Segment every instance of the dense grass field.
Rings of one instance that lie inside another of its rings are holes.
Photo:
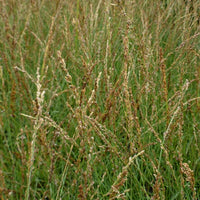
[[[71,0],[0,0],[0,200],[112,200],[116,199],[129,200],[165,200],[185,200],[200,199],[200,0],[192,0]]]

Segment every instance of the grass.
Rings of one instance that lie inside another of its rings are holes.
[[[41,199],[45,200],[76,199],[80,200],[89,199],[189,199],[200,199],[200,62],[200,4],[198,0],[188,1],[170,1],[166,0],[154,1],[137,0],[121,1],[110,0],[88,1],[79,0],[75,1],[65,1],[61,0],[49,1],[45,0],[31,1],[0,0],[0,116],[0,199]]]

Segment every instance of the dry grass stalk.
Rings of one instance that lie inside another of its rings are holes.
[[[169,113],[168,98],[168,91],[166,71],[166,66],[164,62],[163,53],[163,51],[161,47],[160,50],[160,66],[162,74],[162,86],[163,90],[162,90],[164,94],[163,93],[163,98],[165,102],[166,106],[166,110],[167,122],[167,127],[169,123],[169,117],[170,119]]]
[[[110,89],[109,94],[108,92],[107,97],[105,103],[106,107],[106,111],[102,114],[101,118],[102,122],[105,122],[106,119],[110,117],[110,113],[112,109],[113,108],[115,103],[115,99],[120,93],[122,89],[120,85],[121,81],[122,81],[121,78],[123,76],[120,76],[119,80],[116,82],[112,89]]]
[[[163,177],[159,170],[158,169],[157,165],[154,162],[149,156],[149,154],[148,156],[145,152],[145,155],[148,159],[152,165],[153,169],[154,169],[155,173],[154,175],[156,180],[153,187],[153,197],[152,195],[151,199],[165,199],[165,189],[163,181]],[[158,162],[157,159],[156,161]]]
[[[101,185],[104,181],[105,175],[106,177],[106,172],[105,172],[102,177],[101,181],[100,181],[99,185],[98,185],[96,190],[90,198],[91,198],[91,200],[93,199],[98,192],[99,189]]]
[[[69,141],[76,146],[78,146],[76,142],[73,138],[69,137],[67,132],[64,130],[63,129],[63,128],[58,125],[54,120],[47,116],[41,116],[41,117],[46,124],[47,125],[50,127],[54,127],[58,132],[56,133],[60,136],[62,136],[62,139],[68,141]]]
[[[165,142],[165,139],[169,136],[171,129],[172,125],[174,121],[177,117],[177,116],[180,112],[181,108],[183,105],[182,106],[184,96],[186,92],[187,91],[190,84],[188,80],[186,79],[185,83],[184,84],[181,89],[181,92],[179,94],[178,99],[179,97],[178,101],[174,107],[171,112],[172,112],[172,116],[165,132],[164,133],[164,138],[163,142]]]
[[[138,107],[139,107],[135,100],[134,100],[132,92],[130,88],[129,87],[129,91],[131,103],[132,106],[134,111],[133,114],[133,121],[135,122],[135,126],[137,131],[138,139],[137,137],[137,142],[142,149],[141,138],[140,140],[141,136],[141,128],[138,116]]]
[[[144,152],[144,150],[140,152],[134,156],[129,158],[129,163],[128,161],[127,165],[122,168],[122,172],[120,172],[120,173],[117,177],[116,181],[112,184],[110,191],[106,194],[103,196],[108,196],[109,194],[109,199],[114,199],[117,197],[115,196],[121,195],[119,190],[121,186],[123,186],[127,179],[128,171],[128,169],[133,162],[137,157],[142,155]]]
[[[97,26],[99,13],[98,14],[101,4],[102,4],[102,0],[99,0],[98,3],[94,16],[94,25],[93,30],[95,30]]]
[[[89,126],[91,125],[97,134],[104,142],[110,150],[112,153],[116,154],[116,156],[120,158],[120,153],[119,149],[117,149],[118,146],[116,142],[115,141],[115,145],[112,145],[109,140],[110,139],[110,135],[104,131],[103,125],[102,127],[96,120],[91,118],[87,116],[85,116],[85,123]]]
[[[63,59],[60,51],[57,51],[57,55],[60,63],[60,66],[63,71],[66,75],[65,74],[65,79],[68,83],[72,83],[72,78],[67,69],[66,66],[65,60]]]
[[[41,69],[41,74],[42,76],[46,76],[45,71],[46,73],[46,61],[48,56],[50,45],[53,39],[53,28],[54,30],[56,20],[60,11],[62,3],[61,5],[62,0],[61,2],[61,0],[57,0],[57,2],[58,2],[56,11],[53,17],[52,18],[50,27],[47,39],[46,45],[44,50],[44,54],[43,61]]]
[[[183,163],[181,167],[181,170],[184,175],[185,175],[186,181],[190,183],[190,187],[193,193],[193,199],[195,200],[197,199],[196,195],[195,182],[194,173],[192,169],[191,171],[191,169],[188,164],[189,163]]]
[[[45,91],[42,91],[40,80],[39,66],[37,69],[37,80],[36,84],[37,90],[36,96],[37,108],[37,112],[34,123],[32,138],[30,153],[29,158],[27,165],[28,165],[27,182],[27,187],[25,196],[25,200],[28,200],[29,198],[30,193],[30,189],[32,173],[34,166],[33,166],[35,158],[35,148],[37,136],[39,130],[43,122],[42,116],[42,112],[44,97]]]
[[[92,91],[91,96],[90,96],[84,109],[84,113],[86,113],[88,109],[90,109],[91,106],[96,103],[96,94],[99,88],[99,84],[101,77],[102,72],[101,71],[95,81],[95,85],[93,90]],[[94,113],[90,113],[90,118],[91,116],[91,115]]]
[[[156,181],[153,187],[153,192],[154,194],[152,198],[150,199],[155,200],[160,200],[161,199],[160,196],[159,192],[160,194],[160,189],[162,182],[162,177],[160,173],[158,172],[159,173],[155,174],[154,175],[156,179]]]
[[[79,189],[78,200],[87,200],[84,189],[82,185],[83,184],[79,185]]]
[[[111,24],[110,23],[111,19],[110,14],[110,0],[109,0],[105,2],[105,11],[106,9],[105,16],[105,20],[106,36],[106,53],[104,63],[104,72],[105,88],[106,92],[109,92],[109,82],[108,65],[108,61],[110,53],[110,45],[111,37],[112,33],[110,28]]]
[[[128,79],[128,71],[129,53],[129,41],[128,37],[129,25],[128,23],[127,26],[126,34],[123,40],[124,48],[124,59],[123,76],[124,80],[123,84],[124,92],[125,100],[124,98],[126,109],[127,126],[128,128],[128,135],[130,143],[130,148],[131,154],[135,153],[135,146],[132,132],[133,130],[133,124],[134,120],[132,112],[132,108],[130,98],[129,92]],[[137,139],[140,140],[140,138]]]

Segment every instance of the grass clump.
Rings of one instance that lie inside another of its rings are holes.
[[[0,199],[91,199],[200,199],[200,146],[200,28],[200,4],[198,0],[188,1],[183,0],[177,1],[140,1],[136,0],[122,1],[109,0],[89,1],[78,0],[74,1],[57,0],[53,1],[25,1],[1,0],[0,8],[0,83]]]

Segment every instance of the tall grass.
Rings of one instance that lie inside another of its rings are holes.
[[[63,199],[168,199],[200,199],[200,36],[200,4],[198,0],[188,1],[184,0],[174,1],[163,0],[157,1],[134,0],[122,1],[113,0],[85,1],[81,0],[73,1],[56,0],[52,1],[43,0],[33,1],[0,0],[0,146],[0,199],[54,199],[58,200]]]

